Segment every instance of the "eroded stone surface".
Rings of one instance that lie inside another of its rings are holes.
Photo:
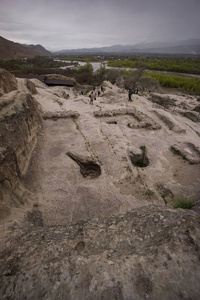
[[[75,111],[61,111],[59,112],[43,112],[43,119],[51,119],[66,118],[77,118],[79,117],[79,113]]]
[[[32,153],[37,141],[37,136],[41,127],[41,118],[39,113],[37,104],[30,94],[28,94],[17,92],[12,92],[5,95],[0,98],[1,107],[0,116],[0,161],[1,166],[0,195],[0,218],[2,218],[9,214],[13,206],[18,207],[30,198],[30,192],[25,188],[21,182],[21,177],[26,172]]]
[[[128,109],[121,109],[109,111],[99,111],[94,113],[95,117],[110,117],[122,115],[131,115],[138,121],[129,123],[126,125],[130,128],[144,128],[152,130],[156,130],[161,128],[162,127],[153,120],[153,119],[141,112],[136,110],[135,108],[130,108]]]
[[[183,143],[181,144],[176,144],[171,146],[171,148],[172,152],[178,155],[179,155],[190,163],[192,164],[196,164],[200,163],[200,148],[195,146],[194,144],[190,143]]]
[[[33,81],[38,93],[33,96],[39,104],[42,114],[49,113],[61,116],[67,112],[78,112],[78,117],[51,118],[44,121],[28,167],[22,159],[23,150],[28,165],[29,158],[26,151],[31,142],[35,124],[28,119],[29,128],[21,111],[33,112],[26,102],[16,104],[15,92],[11,93],[12,97],[4,95],[0,101],[1,115],[7,112],[3,127],[8,134],[5,139],[17,146],[13,152],[4,142],[0,146],[0,158],[4,165],[4,171],[0,170],[0,199],[4,198],[4,211],[0,221],[0,265],[0,298],[5,299],[150,299],[199,299],[199,229],[200,173],[199,164],[194,164],[173,154],[170,150],[171,145],[182,145],[197,156],[200,145],[199,137],[200,133],[199,123],[186,118],[180,113],[183,108],[177,106],[184,102],[192,111],[197,105],[197,99],[191,96],[173,96],[177,100],[176,110],[162,111],[156,106],[152,111],[152,103],[147,100],[148,94],[133,95],[133,102],[128,102],[128,95],[123,90],[107,81],[103,83],[104,93],[90,106],[88,96],[79,95],[78,90],[64,87],[48,87],[34,79]],[[154,111],[164,115],[174,124],[185,130],[185,134],[171,129],[166,123],[158,130],[149,130],[145,125],[141,131],[134,127],[130,130],[127,124],[151,124],[159,125],[162,121]],[[172,209],[172,199],[180,193],[196,200],[196,204],[191,211],[176,210]],[[130,153],[141,155],[144,150],[149,162],[148,167],[139,168],[133,165]],[[27,92],[26,82],[18,79],[18,90]],[[29,130],[31,134],[27,140],[21,141],[22,136],[26,137]],[[10,117],[15,123],[6,122]],[[23,116],[17,119],[17,112]],[[109,120],[116,122],[108,124]],[[20,170],[16,167],[19,162]],[[87,177],[92,174],[95,178]],[[71,157],[65,153],[71,153]]]
[[[175,99],[170,98],[168,95],[164,95],[153,93],[155,94],[151,93],[150,100],[151,102],[152,100],[153,104],[157,104],[162,106],[166,108],[169,108],[171,106],[175,106],[177,100]]]
[[[154,111],[155,113],[159,118],[161,120],[167,125],[169,129],[174,131],[174,132],[183,134],[186,133],[186,130],[182,128],[181,127],[177,121],[170,115],[170,113],[161,111],[163,112]]]
[[[12,91],[17,89],[17,81],[14,75],[13,75],[4,69],[0,68],[0,96],[1,96],[6,93],[8,93]]]
[[[19,232],[12,230],[12,240],[9,245],[9,251],[6,256],[1,254],[0,287],[0,295],[2,299],[58,299],[67,299],[71,300],[86,299],[178,299],[191,299],[198,300],[200,295],[199,288],[200,273],[199,258],[200,218],[194,211],[174,210],[169,210],[158,207],[150,206],[108,218],[96,219],[74,223],[70,223],[65,226],[51,227],[24,225],[24,229]]]
[[[99,177],[101,174],[101,169],[98,163],[93,160],[90,158],[86,158],[79,156],[81,155],[76,155],[70,152],[65,153],[80,166],[80,172],[84,178],[86,177],[91,179]]]

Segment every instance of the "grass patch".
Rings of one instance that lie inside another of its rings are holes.
[[[146,146],[144,145],[139,148],[144,152],[146,151]]]
[[[172,204],[174,208],[190,209],[195,205],[195,201],[194,199],[190,199],[186,197],[185,197],[182,195],[178,196],[177,196],[172,200]]]
[[[159,82],[162,87],[171,88],[176,88],[181,90],[181,91],[193,94],[195,94],[199,95],[200,93],[200,80],[197,78],[187,78],[183,76],[168,75],[164,74],[150,73],[146,73],[146,75],[151,77],[155,79]]]

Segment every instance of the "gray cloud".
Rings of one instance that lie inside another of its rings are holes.
[[[95,0],[37,0],[33,1],[21,0],[0,0],[0,35],[6,38],[17,42],[24,43],[42,44],[46,48],[51,50],[73,48],[108,46],[115,44],[133,44],[143,42],[174,40],[180,40],[192,38],[200,38],[199,30],[200,26],[200,20],[199,16],[200,6],[200,0],[123,0],[103,0],[99,1]]]

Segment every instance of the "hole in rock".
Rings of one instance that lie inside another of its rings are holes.
[[[145,152],[141,151],[143,152],[140,154],[135,154],[131,152],[130,154],[130,158],[133,165],[139,167],[147,167],[149,165],[149,161],[148,157],[147,157]]]
[[[117,121],[115,120],[109,120],[105,122],[107,122],[107,124],[117,124]]]
[[[80,253],[84,250],[85,246],[85,243],[81,241],[80,243],[79,241],[75,248],[75,250],[79,253]]]
[[[99,177],[101,174],[101,169],[98,163],[95,162],[90,159],[86,158],[79,157],[75,155],[70,152],[67,152],[66,155],[68,156],[78,164],[80,168],[80,172],[83,177],[88,177],[89,179],[93,179]]]

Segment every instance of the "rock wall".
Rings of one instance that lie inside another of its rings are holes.
[[[31,157],[31,154],[37,142],[37,135],[41,127],[41,119],[37,104],[33,97],[29,94],[21,93],[18,91],[14,91],[4,95],[0,99],[0,219],[8,215],[12,206],[16,207],[28,200],[30,194],[24,187],[21,182],[21,177],[25,174]]]

